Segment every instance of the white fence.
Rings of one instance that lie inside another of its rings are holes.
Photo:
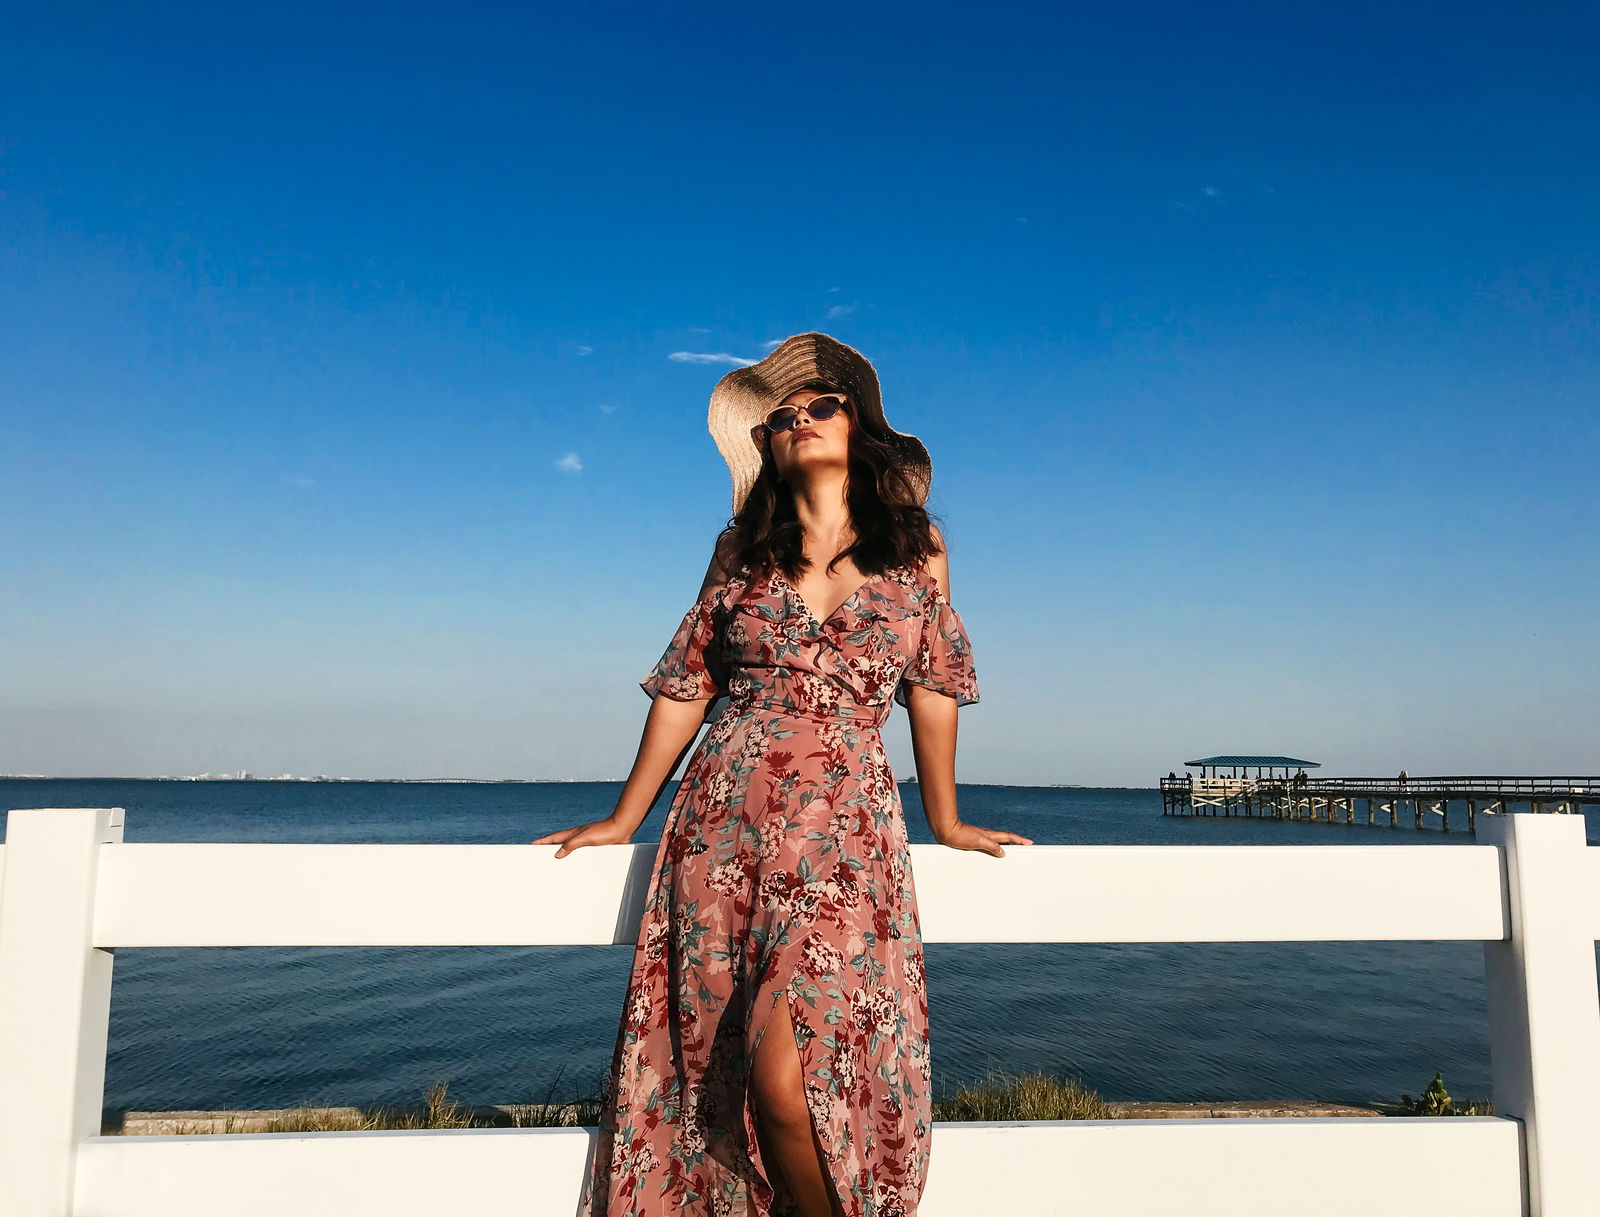
[[[1496,1117],[1064,1121],[1026,1124],[938,1124],[922,1216],[1111,1214],[1117,1217],[1415,1217],[1593,1217],[1600,1209],[1600,1000],[1593,947],[1600,934],[1600,850],[1585,847],[1583,818],[1515,813],[1480,817],[1475,845],[1453,847],[1165,846],[1012,847],[1004,860],[932,846],[912,847],[925,939],[946,942],[1183,942],[1474,940],[1484,942]],[[456,845],[123,844],[120,809],[13,810],[0,856],[0,1217],[398,1217],[503,1211],[571,1217],[592,1129],[510,1129],[126,1137],[100,1135],[113,948],[157,946],[632,944],[655,845],[583,849],[557,862],[553,847]],[[394,901],[405,890],[428,892],[428,900]]]

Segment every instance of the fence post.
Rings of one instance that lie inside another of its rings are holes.
[[[99,846],[122,841],[124,812],[120,809],[18,809],[9,812],[0,895],[0,1148],[0,1217],[71,1217],[77,1144],[101,1129],[113,954],[92,946]]]
[[[1600,1016],[1594,940],[1586,911],[1590,906],[1584,818],[1529,813],[1480,815],[1475,839],[1501,848],[1509,924],[1508,939],[1483,943],[1495,1112],[1521,1120],[1526,1164],[1526,1198],[1528,1217],[1592,1217],[1600,1192],[1600,1116],[1595,1105],[1600,1094]]]

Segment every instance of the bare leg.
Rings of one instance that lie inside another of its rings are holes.
[[[795,1039],[787,997],[780,997],[764,1032],[752,1066],[751,1091],[757,1117],[757,1129],[763,1161],[770,1166],[776,1164],[804,1217],[846,1217],[824,1168],[823,1148],[814,1129],[804,1093],[802,1064]]]

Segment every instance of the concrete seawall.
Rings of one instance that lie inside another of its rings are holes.
[[[382,1110],[395,1115],[425,1115],[427,1108],[416,1105],[374,1105],[370,1107],[332,1107],[252,1110],[134,1111],[106,1114],[101,1135],[151,1135],[265,1131],[275,1123],[288,1119],[333,1123],[347,1121],[354,1124]],[[1210,1102],[1107,1102],[1117,1119],[1137,1119],[1288,1117],[1380,1117],[1391,1113],[1397,1105],[1377,1103],[1365,1106],[1297,1100],[1274,1102],[1236,1101]],[[542,1117],[546,1108],[535,1103],[457,1107],[456,1114],[476,1126],[510,1127]]]

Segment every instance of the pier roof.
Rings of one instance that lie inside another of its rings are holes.
[[[1320,767],[1320,763],[1283,756],[1223,755],[1184,762],[1185,766],[1212,766],[1216,765],[1239,766],[1259,766],[1276,767],[1281,766]]]

